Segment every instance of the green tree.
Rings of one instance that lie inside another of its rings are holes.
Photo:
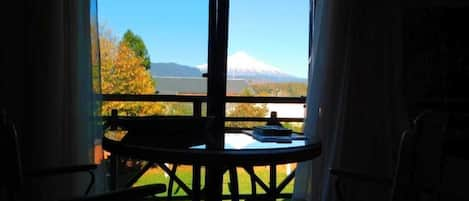
[[[192,115],[193,111],[192,110],[192,105],[187,103],[175,102],[166,102],[165,104],[164,102],[165,110],[165,115]]]
[[[294,131],[295,132],[299,133],[303,133],[304,127],[304,123],[302,122],[285,122],[287,123],[282,123],[282,126],[286,128],[288,128]]]
[[[134,34],[131,30],[127,30],[124,34],[121,43],[126,43],[127,46],[135,52],[136,56],[137,56],[143,59],[143,65],[147,70],[150,69],[151,61],[150,62],[150,57],[146,48],[145,44],[140,36]]]
[[[255,94],[259,96],[276,96],[293,97],[306,96],[307,87],[306,83],[300,83],[289,82],[285,83],[261,83],[251,84],[251,86]]]
[[[156,90],[155,83],[150,73],[142,64],[143,59],[135,54],[127,45],[127,43],[117,43],[110,30],[102,28],[99,39],[100,45],[101,77],[101,90],[103,94],[155,94]],[[112,109],[117,109],[121,115],[149,115],[164,114],[164,107],[161,103],[138,102],[103,102],[101,113],[104,115],[110,115]]]
[[[232,108],[228,110],[227,115],[227,116],[232,117],[264,117],[268,114],[268,109],[266,104],[260,104],[244,103],[240,103],[238,104],[230,105]],[[265,125],[266,122],[228,122],[224,125],[228,127],[243,128],[251,128],[255,126],[261,125]],[[244,89],[242,93],[240,94],[243,96],[253,96],[252,92],[248,89]]]

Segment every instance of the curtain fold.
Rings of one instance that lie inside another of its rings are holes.
[[[312,161],[300,164],[297,171],[294,194],[294,200],[335,200],[333,181],[329,173],[329,168],[345,168],[374,175],[391,176],[395,158],[393,154],[397,144],[397,140],[407,121],[402,102],[401,81],[400,28],[398,6],[388,2],[377,4],[367,0],[359,0],[344,2],[336,0],[316,0],[314,10],[310,58],[310,71],[308,87],[307,114],[305,121],[305,133],[311,141],[319,141],[322,145],[321,156]],[[346,197],[351,200],[384,200],[388,195],[385,188],[356,183],[349,183],[345,188],[353,190],[347,191]]]
[[[67,112],[64,116],[63,131],[68,137],[67,145],[72,157],[68,163],[75,164],[84,164],[95,163],[95,147],[101,138],[101,130],[99,124],[98,113],[100,101],[98,95],[100,90],[99,73],[99,48],[98,44],[96,2],[92,0],[84,1],[66,1],[64,11],[64,20],[66,28],[64,32],[65,40],[65,51],[69,54],[65,56],[65,77],[70,78],[64,82],[63,87],[64,91],[63,95],[65,100],[62,105]],[[75,179],[77,180],[76,185],[73,189],[75,194],[79,195],[83,193],[83,188],[88,184],[89,179],[78,176]]]
[[[341,127],[334,124],[340,124],[341,117],[337,115],[343,113],[344,107],[339,105],[341,96],[340,92],[344,90],[344,76],[345,48],[344,40],[347,29],[345,21],[346,17],[345,6],[340,2],[332,0],[333,1],[316,0],[312,6],[314,6],[314,15],[311,20],[313,21],[311,46],[310,55],[308,92],[307,107],[307,113],[305,121],[305,134],[311,142],[320,142],[322,146],[321,156],[311,161],[300,164],[297,171],[294,193],[294,200],[328,200],[327,197],[330,191],[329,187],[328,168],[333,160],[333,156],[336,150],[337,129]]]
[[[94,162],[94,142],[100,131],[96,111],[99,107],[99,97],[97,97],[99,84],[99,74],[94,78],[95,72],[99,73],[99,57],[93,55],[99,52],[99,47],[92,47],[91,21],[90,0],[77,1],[47,0],[34,4],[32,8],[36,15],[32,25],[38,29],[31,42],[33,48],[32,53],[34,58],[32,70],[34,74],[31,86],[34,92],[31,100],[33,105],[31,112],[32,123],[31,133],[26,133],[31,146],[27,152],[31,154],[31,169],[44,168],[66,165],[83,164],[89,164]],[[69,197],[73,195],[82,195],[89,181],[88,177],[78,174],[79,175],[40,179],[30,187],[36,200],[52,200]]]
[[[101,116],[102,97],[101,84],[101,62],[100,57],[99,34],[98,11],[98,4],[97,0],[89,0],[89,13],[90,19],[89,23],[90,34],[89,32],[90,40],[90,69],[92,93],[91,92],[90,109],[91,113],[90,120],[90,131],[94,142],[93,145],[93,150],[92,154],[94,159],[92,163],[99,164],[104,160],[104,153],[102,146],[103,130],[101,124],[102,121]],[[106,168],[101,164],[95,172],[96,176],[96,181],[94,187],[95,192],[104,192],[108,190],[106,187]]]

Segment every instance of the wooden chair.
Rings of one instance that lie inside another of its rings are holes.
[[[206,144],[210,141],[209,133],[212,126],[213,117],[174,116],[118,116],[118,110],[112,110],[112,114],[104,126],[112,130],[125,130],[127,133],[121,141],[123,143],[141,146],[165,148],[184,149],[193,146]],[[173,188],[175,183],[189,194],[193,191],[180,180],[176,176],[177,168],[180,164],[172,164],[171,168],[167,167],[166,164],[149,161],[141,168],[134,172],[127,178],[123,178],[124,182],[120,182],[114,185],[117,187],[122,186],[126,187],[130,186],[135,182],[150,168],[157,165],[170,175],[169,179],[167,195],[168,199],[172,199],[173,195]],[[199,175],[201,169],[200,165],[193,165],[193,174]],[[121,156],[113,156],[116,157],[123,157]]]
[[[5,177],[1,183],[0,196],[1,200],[16,201],[32,200],[32,195],[26,195],[26,190],[25,183],[31,180],[54,175],[73,174],[79,172],[86,172],[90,173],[90,183],[86,191],[84,196],[69,199],[67,200],[100,201],[117,201],[138,200],[142,200],[145,198],[154,196],[155,194],[164,192],[167,187],[163,184],[155,184],[109,192],[93,195],[87,195],[91,188],[94,182],[94,176],[93,171],[97,166],[93,164],[53,168],[53,169],[38,170],[30,172],[26,172],[23,168],[21,158],[21,154],[20,143],[16,129],[14,124],[9,121],[4,110],[2,110],[2,115],[0,125],[0,140],[2,152],[4,156],[4,160],[9,161],[9,164],[4,166],[3,170]]]
[[[380,177],[375,176],[364,173],[342,169],[330,169],[330,173],[336,178],[335,187],[337,198],[342,201],[347,200],[344,196],[344,190],[343,185],[346,181],[357,182],[368,182],[374,184],[381,184],[388,187],[390,193],[389,200],[396,201],[419,200],[429,198],[436,199],[441,190],[437,185],[422,181],[423,174],[439,174],[439,164],[441,157],[441,135],[443,135],[443,129],[446,124],[447,117],[441,113],[429,112],[423,112],[414,121],[412,125],[402,133],[398,150],[398,158],[392,178]],[[433,132],[430,136],[428,132]]]

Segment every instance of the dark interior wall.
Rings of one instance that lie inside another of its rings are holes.
[[[29,0],[18,0],[2,3],[2,7],[14,12],[2,12],[3,25],[2,56],[1,63],[0,86],[1,94],[0,105],[5,108],[9,117],[16,125],[21,142],[21,151],[24,169],[35,169],[40,167],[49,166],[62,162],[66,154],[58,154],[61,149],[62,140],[59,134],[63,133],[59,129],[60,119],[63,108],[62,100],[63,88],[60,83],[63,83],[64,60],[65,54],[63,12],[64,5],[62,0],[43,0],[39,1]],[[38,201],[41,195],[35,193]],[[31,189],[40,189],[37,186]]]
[[[28,67],[31,63],[30,51],[31,41],[29,36],[31,20],[30,13],[31,4],[26,0],[20,0],[16,1],[10,1],[2,3],[2,7],[14,12],[1,12],[2,19],[2,43],[1,47],[2,51],[1,57],[0,80],[0,91],[1,95],[0,102],[0,107],[5,109],[10,119],[16,124],[17,130],[21,133],[26,133],[28,129],[28,111],[30,108],[31,99],[30,94],[30,82],[31,75]]]
[[[412,118],[423,109],[432,107],[447,102],[451,102],[455,100],[469,100],[469,92],[467,88],[469,84],[469,32],[465,24],[465,20],[469,18],[469,6],[439,6],[427,6],[407,8],[404,13],[404,26],[403,30],[404,46],[403,54],[405,67],[404,75],[405,81],[405,85],[404,92],[409,110],[409,114]]]
[[[51,0],[43,1],[19,0],[17,1],[8,1],[4,7],[10,10],[14,10],[14,16],[9,12],[2,12],[2,19],[5,19],[3,26],[7,28],[2,31],[3,35],[2,46],[1,89],[2,97],[0,101],[1,105],[6,108],[8,115],[16,125],[21,138],[25,146],[22,146],[25,159],[24,161],[27,168],[31,166],[33,157],[30,153],[34,146],[35,137],[40,135],[37,131],[48,121],[52,118],[53,110],[58,104],[48,100],[59,100],[55,97],[60,87],[57,83],[54,83],[50,80],[58,80],[56,77],[60,75],[60,63],[63,57],[63,51],[59,33],[61,28],[60,13],[62,4],[57,1]]]
[[[4,19],[2,23],[3,28],[2,31],[2,46],[0,76],[0,88],[1,92],[0,105],[6,108],[7,112],[11,118],[22,124],[24,121],[24,117],[26,98],[26,71],[25,67],[28,62],[24,56],[26,55],[28,50],[26,38],[27,29],[25,15],[26,2],[22,1],[10,1],[6,7],[15,11],[15,16],[11,16],[11,12],[1,12],[2,19]]]
[[[28,0],[19,0],[17,1],[9,1],[1,3],[3,8],[15,12],[0,12],[3,20],[2,38],[3,38],[1,47],[2,51],[1,57],[0,90],[1,95],[0,102],[0,106],[6,110],[8,117],[15,125],[21,139],[21,153],[23,157],[23,167],[27,169],[32,167],[32,160],[33,156],[31,150],[32,141],[26,137],[33,129],[31,125],[31,117],[35,98],[33,96],[35,90],[32,86],[34,74],[33,67],[35,66],[33,59],[34,36],[39,36],[41,33],[33,28],[33,26],[38,26],[32,1]]]

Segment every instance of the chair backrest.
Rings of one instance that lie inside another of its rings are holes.
[[[178,116],[177,117],[161,116],[133,117],[126,117],[116,116],[116,112],[111,118],[108,124],[111,129],[122,129],[128,132],[122,141],[129,144],[133,144],[145,146],[151,146],[173,148],[185,148],[197,145],[206,144],[209,140],[208,132],[211,128],[212,118],[206,117]]]
[[[432,189],[438,181],[440,170],[440,162],[442,151],[442,138],[444,134],[447,123],[448,117],[447,113],[441,112],[423,112],[414,121],[412,126],[404,132],[401,136],[398,152],[398,158],[393,178],[392,195],[392,200],[397,201],[418,200],[424,196],[430,196]]]
[[[14,125],[8,118],[5,110],[2,110],[0,126],[0,147],[2,155],[3,164],[2,170],[3,174],[2,181],[2,192],[7,200],[23,200],[23,196],[24,178],[21,157],[18,134]]]
[[[411,128],[404,131],[401,136],[399,145],[397,162],[394,174],[391,192],[392,196],[391,200],[396,201],[413,200],[414,195],[412,187],[413,185],[413,179],[415,171],[415,154],[416,134],[414,128]]]

